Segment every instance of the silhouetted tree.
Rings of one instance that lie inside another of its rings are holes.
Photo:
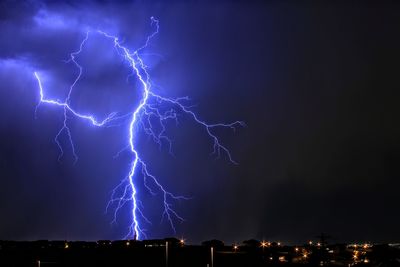
[[[167,242],[169,243],[167,244],[171,247],[178,247],[180,244],[180,240],[174,237],[168,237],[170,238],[166,238],[164,239],[164,243]]]
[[[204,246],[218,248],[224,247],[224,242],[219,240],[214,239],[212,240],[202,242],[203,247]]]
[[[253,248],[256,248],[261,246],[261,242],[257,240],[253,239],[249,239],[251,240],[246,240],[242,242],[245,246]]]

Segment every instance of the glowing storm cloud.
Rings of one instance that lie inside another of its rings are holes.
[[[140,51],[147,47],[151,39],[159,32],[159,22],[151,16],[151,24],[155,29],[153,33],[147,37],[144,45],[137,50],[131,51],[120,43],[118,38],[101,31],[88,31],[77,51],[71,53],[67,63],[72,63],[79,69],[78,74],[69,88],[69,92],[64,101],[46,98],[46,93],[40,78],[40,72],[33,72],[39,86],[40,100],[38,106],[42,103],[61,107],[64,113],[63,125],[55,137],[55,141],[60,149],[60,159],[63,155],[63,149],[59,140],[62,133],[67,134],[75,161],[78,159],[68,122],[71,116],[86,121],[92,125],[99,127],[109,126],[111,122],[129,118],[129,130],[127,136],[132,157],[131,167],[127,176],[114,190],[110,201],[107,206],[115,205],[114,221],[120,208],[127,203],[131,203],[132,207],[131,213],[132,219],[126,238],[140,239],[146,236],[140,222],[150,223],[143,211],[143,206],[136,196],[137,191],[135,180],[141,175],[145,186],[153,196],[160,192],[163,197],[163,210],[162,219],[166,218],[175,232],[174,220],[183,221],[182,217],[172,208],[172,201],[186,199],[186,197],[173,194],[166,190],[156,177],[150,173],[146,163],[141,159],[139,151],[135,148],[135,130],[140,126],[157,144],[161,145],[162,141],[167,142],[171,149],[171,141],[166,134],[166,123],[171,120],[177,121],[179,113],[185,114],[191,118],[204,129],[213,143],[213,153],[219,157],[223,152],[231,162],[235,163],[229,151],[212,131],[217,127],[226,127],[234,129],[245,124],[240,121],[229,123],[218,123],[210,124],[203,121],[184,103],[189,98],[170,98],[159,95],[152,91],[152,85],[146,65],[140,56]],[[114,111],[100,121],[93,114],[83,114],[74,109],[71,99],[72,92],[82,75],[83,67],[77,62],[77,56],[82,52],[89,37],[94,34],[98,34],[112,41],[116,50],[124,59],[132,70],[132,74],[137,78],[140,83],[142,94],[137,107],[129,113],[118,116]],[[156,119],[161,126],[161,130],[154,130],[149,119]],[[162,104],[171,107],[166,111],[159,108]],[[116,197],[119,187],[123,193]]]

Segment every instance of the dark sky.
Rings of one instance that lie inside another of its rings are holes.
[[[120,212],[117,224],[110,224],[113,214],[104,212],[112,190],[128,172],[131,155],[125,151],[117,159],[112,157],[127,144],[127,127],[97,128],[72,118],[70,124],[79,160],[75,165],[67,140],[63,137],[64,157],[58,162],[59,150],[53,139],[62,125],[62,110],[41,104],[35,120],[35,108],[39,100],[39,92],[33,71],[44,73],[51,98],[63,98],[77,70],[64,62],[72,51],[76,51],[87,29],[100,29],[119,36],[131,50],[141,46],[151,31],[150,17],[154,16],[160,20],[160,33],[152,41],[144,56],[158,93],[170,97],[191,96],[194,111],[207,122],[243,120],[248,126],[233,133],[227,130],[216,131],[239,165],[233,165],[224,157],[218,160],[211,156],[212,144],[203,130],[182,114],[178,128],[172,122],[167,129],[174,146],[174,156],[169,155],[166,146],[161,149],[142,133],[138,133],[137,145],[152,171],[171,192],[191,196],[191,200],[176,203],[175,208],[187,221],[177,224],[177,236],[195,242],[215,238],[231,242],[252,238],[298,242],[303,242],[325,231],[336,241],[363,241],[388,242],[400,239],[399,181],[400,141],[400,77],[400,5],[382,1],[378,4],[366,1],[327,1],[323,3],[292,1],[215,1],[133,1],[127,2],[97,1],[79,2],[2,1],[0,5],[0,192],[0,239],[119,239],[125,235],[129,214],[128,208]],[[125,82],[129,72],[104,39],[93,37],[79,59],[87,74],[77,86],[73,101],[80,110],[102,116],[111,111],[127,112],[137,105],[138,88]],[[146,213],[154,223],[146,226],[149,239],[174,235],[166,223],[160,223],[160,202],[143,193]]]

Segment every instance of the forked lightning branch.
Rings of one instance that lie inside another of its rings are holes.
[[[114,221],[118,212],[126,204],[131,204],[131,222],[126,238],[142,239],[146,237],[143,225],[152,223],[146,217],[145,205],[137,198],[137,182],[140,178],[147,189],[153,196],[161,194],[163,211],[161,217],[169,222],[171,228],[175,231],[175,222],[184,220],[173,208],[173,203],[178,200],[184,200],[188,197],[173,194],[150,172],[151,162],[146,162],[142,160],[140,151],[136,147],[136,141],[139,130],[150,136],[158,145],[166,144],[171,147],[171,141],[166,132],[168,121],[178,121],[178,115],[190,117],[193,121],[199,125],[211,140],[212,144],[212,153],[218,157],[224,153],[231,162],[235,163],[228,149],[218,138],[214,130],[219,127],[226,127],[234,130],[245,123],[239,121],[228,123],[208,123],[204,121],[185,104],[188,98],[172,98],[158,94],[153,90],[147,66],[141,56],[141,52],[147,47],[152,38],[158,34],[159,28],[159,21],[151,16],[151,26],[155,29],[145,40],[143,46],[132,51],[120,42],[119,38],[102,31],[88,31],[79,46],[78,50],[71,53],[67,63],[72,64],[78,69],[78,73],[69,87],[65,100],[53,99],[46,97],[46,85],[41,80],[41,71],[35,71],[33,76],[37,79],[40,97],[39,105],[44,104],[58,106],[63,113],[63,120],[59,131],[55,137],[55,141],[60,150],[60,160],[64,153],[60,140],[61,136],[66,136],[76,161],[78,158],[72,136],[79,132],[72,132],[69,126],[70,120],[75,119],[85,120],[88,124],[101,128],[117,122],[129,123],[128,132],[120,138],[126,139],[131,155],[130,171],[127,175],[114,190],[107,208],[114,207]],[[86,41],[93,35],[99,35],[112,42],[115,50],[125,61],[141,86],[132,88],[132,90],[140,90],[141,94],[140,99],[133,110],[126,114],[109,113],[105,118],[99,118],[94,114],[83,113],[76,109],[71,95],[84,73],[84,62],[79,62],[79,55],[85,48]],[[161,127],[155,129],[152,123],[155,119]],[[161,107],[167,106],[167,109]]]

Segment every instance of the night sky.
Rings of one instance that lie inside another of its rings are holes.
[[[313,2],[287,1],[113,1],[49,1],[0,1],[0,239],[30,240],[41,239],[93,240],[124,238],[129,218],[129,205],[119,213],[117,223],[111,224],[114,211],[105,212],[112,190],[129,171],[131,155],[127,150],[114,157],[127,143],[127,126],[98,128],[76,119],[69,121],[79,160],[75,165],[68,142],[63,136],[64,155],[58,162],[59,150],[53,139],[62,125],[62,109],[41,104],[35,113],[40,90],[32,72],[37,71],[45,74],[45,85],[51,97],[63,99],[78,69],[64,62],[72,51],[76,51],[87,30],[99,29],[118,36],[130,50],[139,48],[151,32],[150,16],[160,20],[160,31],[143,54],[158,93],[169,97],[190,96],[194,112],[210,123],[243,120],[247,126],[234,132],[224,129],[216,131],[222,143],[229,148],[238,165],[232,164],[223,154],[219,160],[211,155],[212,143],[203,130],[182,114],[178,127],[171,122],[167,131],[173,142],[173,156],[139,131],[136,145],[151,168],[170,192],[192,197],[173,206],[186,222],[176,224],[176,235],[194,243],[213,238],[235,243],[251,238],[303,243],[322,232],[328,233],[334,242],[356,241],[387,242],[400,240],[399,180],[400,144],[400,5],[382,1],[317,1]],[[79,110],[92,113],[101,118],[111,111],[127,112],[138,103],[138,83],[125,81],[129,71],[113,49],[110,42],[97,36],[92,38],[78,60],[86,70],[71,100]],[[145,212],[154,224],[145,226],[149,239],[175,235],[165,221],[161,223],[159,202],[142,191],[142,201],[146,200]]]

